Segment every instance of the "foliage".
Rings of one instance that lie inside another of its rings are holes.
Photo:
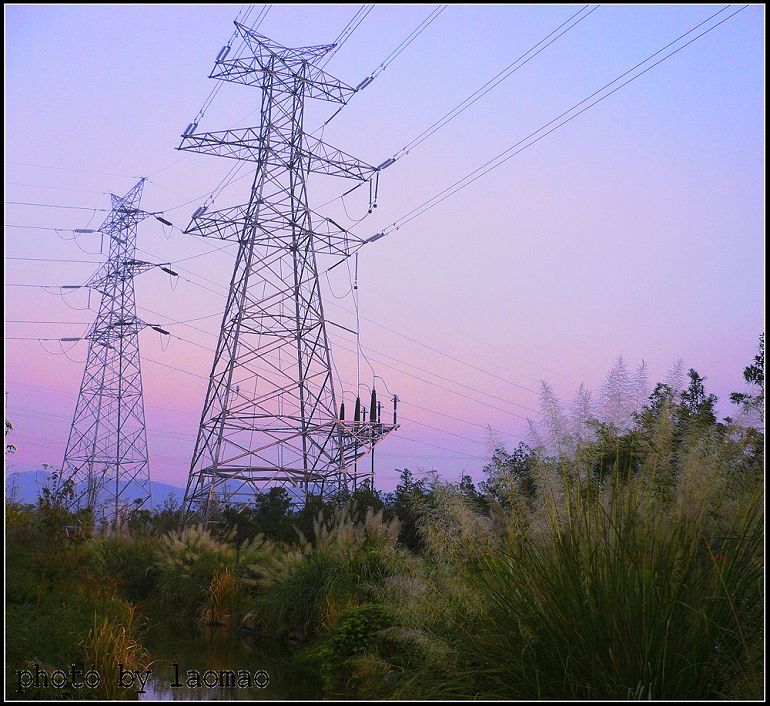
[[[158,586],[161,601],[171,606],[187,608],[195,613],[203,602],[205,593],[216,571],[233,563],[234,550],[225,543],[213,537],[211,533],[200,526],[170,532],[162,537],[158,546],[157,565],[159,573]]]
[[[103,569],[95,541],[78,541],[75,537],[57,536],[53,545],[47,529],[40,526],[42,518],[39,508],[16,508],[17,518],[26,517],[23,533],[9,532],[6,545],[7,571],[6,615],[8,640],[7,659],[7,696],[20,699],[13,677],[16,669],[33,668],[36,663],[49,670],[74,665],[81,669],[90,668],[87,644],[90,631],[106,622],[98,636],[99,654],[105,656],[111,633],[115,648],[136,644],[139,622],[132,605],[120,596],[121,581]],[[24,695],[30,698],[82,698],[89,695],[75,689],[42,689]],[[114,672],[105,673],[112,681]]]
[[[537,498],[537,487],[533,473],[533,457],[532,450],[521,441],[512,452],[508,452],[503,446],[497,446],[493,451],[491,461],[482,469],[488,478],[480,484],[482,491],[491,494],[497,502],[506,508],[510,508],[520,497],[530,504]]]
[[[117,619],[95,614],[92,627],[85,642],[85,663],[94,668],[102,677],[100,685],[97,691],[99,697],[106,699],[113,699],[120,695],[119,681],[117,677],[120,664],[125,670],[144,671],[149,661],[148,654],[135,637],[142,629],[141,620],[137,617],[135,609],[131,604],[125,604],[124,615]]]
[[[490,503],[486,512],[455,485],[433,484],[418,506],[419,558],[403,563],[401,572],[387,583],[383,600],[393,623],[381,636],[402,645],[383,656],[376,648],[369,651],[370,665],[392,681],[390,695],[401,698],[582,699],[756,697],[761,694],[763,575],[763,457],[756,432],[715,420],[715,397],[705,391],[704,378],[691,369],[684,387],[676,369],[667,382],[658,384],[645,405],[637,403],[625,428],[595,418],[576,425],[561,409],[553,392],[544,395],[544,416],[551,420],[542,437],[552,441],[530,455],[497,453],[487,468]],[[524,470],[532,484],[521,484]]]
[[[290,541],[294,535],[291,518],[291,509],[292,499],[284,487],[274,487],[265,492],[256,493],[253,507],[243,508],[229,507],[224,509],[221,517],[222,523],[222,532],[227,533],[234,532],[235,540],[237,544],[249,539],[262,535],[275,541]]]
[[[237,576],[233,570],[228,568],[217,569],[213,575],[209,586],[206,591],[206,601],[199,611],[200,620],[205,624],[218,625],[228,625],[237,609],[240,593],[240,587]]]
[[[400,473],[400,480],[394,492],[386,497],[385,505],[392,515],[399,518],[400,524],[399,540],[403,546],[413,550],[418,550],[420,543],[417,527],[417,519],[419,515],[419,509],[428,492],[424,480],[415,480],[412,472],[408,469],[402,469]]]
[[[363,522],[356,522],[357,507],[350,503],[334,510],[329,518],[320,512],[314,523],[312,541],[301,535],[300,546],[271,562],[252,566],[261,594],[257,603],[263,624],[277,634],[292,634],[302,639],[334,629],[345,606],[371,601],[378,587],[394,572],[399,560],[396,546],[398,535],[398,521],[385,521],[382,511],[367,510]]]
[[[744,381],[754,389],[755,393],[741,393],[735,392],[730,395],[730,398],[733,403],[741,406],[744,411],[749,412],[756,412],[764,422],[764,378],[765,354],[764,333],[762,333],[759,340],[758,353],[755,355],[753,363],[746,367],[743,373]]]
[[[540,425],[533,425],[532,446],[521,444],[510,452],[497,443],[478,489],[468,474],[455,484],[401,470],[396,491],[385,496],[366,483],[329,501],[314,496],[298,511],[284,489],[270,489],[249,509],[223,508],[209,527],[177,528],[181,513],[173,500],[155,512],[138,511],[122,533],[91,539],[90,516],[67,511],[74,490],[54,474],[36,506],[6,503],[9,672],[37,660],[47,665],[97,662],[108,672],[119,661],[139,667],[148,659],[139,643],[144,633],[139,613],[170,613],[191,624],[243,626],[301,649],[323,676],[327,695],[362,698],[609,699],[670,699],[757,698],[762,692],[764,434],[759,428],[716,418],[716,400],[697,371],[678,365],[648,396],[645,365],[629,372],[621,358],[607,377],[596,404],[583,385],[566,409],[549,386],[543,386]],[[763,357],[746,377],[763,382]]]
[[[92,540],[94,551],[93,565],[97,572],[106,579],[113,579],[117,581],[122,595],[134,602],[150,597],[156,588],[160,572],[156,565],[158,554],[157,543],[150,537],[132,537],[116,535]]]
[[[5,421],[5,436],[7,437],[13,430],[13,425],[11,421],[6,418]],[[17,449],[15,445],[11,443],[5,443],[5,454],[15,453]]]
[[[390,671],[389,665],[378,652],[378,646],[384,644],[381,635],[384,630],[392,625],[391,619],[384,607],[377,603],[366,603],[347,608],[340,616],[337,626],[319,652],[322,662],[321,672],[328,693],[369,698],[376,696],[381,690],[383,674]]]

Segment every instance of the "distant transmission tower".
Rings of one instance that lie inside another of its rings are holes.
[[[111,519],[113,527],[117,527],[126,511],[146,503],[151,495],[138,338],[139,331],[147,325],[166,335],[160,326],[148,324],[136,316],[134,276],[154,267],[160,267],[171,274],[176,274],[164,266],[135,259],[138,222],[153,214],[138,209],[145,180],[141,179],[124,197],[111,195],[112,210],[98,230],[109,242],[108,259],[84,286],[102,294],[96,318],[85,337],[89,340],[87,359],[63,462],[61,481],[72,480],[75,493],[72,509],[91,508],[97,521]],[[124,501],[126,497],[139,498],[135,504]]]
[[[248,504],[269,486],[285,486],[297,501],[313,494],[327,498],[371,475],[374,469],[358,472],[358,460],[396,426],[395,410],[392,424],[381,419],[381,407],[373,390],[368,422],[359,399],[352,420],[345,420],[344,404],[337,407],[316,256],[321,252],[346,258],[360,241],[328,218],[312,225],[305,181],[311,171],[365,182],[379,170],[303,132],[304,99],[313,98],[344,105],[356,91],[315,66],[335,45],[288,49],[236,22],[236,28],[253,55],[228,59],[229,46],[222,48],[212,78],[261,88],[261,121],[258,127],[195,134],[197,123],[191,123],[183,134],[180,149],[254,162],[256,167],[248,203],[214,212],[198,208],[186,233],[235,241],[239,245],[185,494],[185,517],[196,515],[206,520],[215,506]]]

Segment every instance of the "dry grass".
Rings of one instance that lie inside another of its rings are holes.
[[[129,670],[146,670],[149,663],[148,655],[136,637],[142,626],[141,621],[137,616],[133,605],[125,602],[125,616],[121,619],[94,616],[93,626],[84,645],[87,665],[96,669],[102,678],[98,692],[99,697],[109,700],[116,698],[120,693],[118,686],[119,664]]]

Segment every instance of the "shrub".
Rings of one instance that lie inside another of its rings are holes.
[[[179,531],[172,531],[161,538],[158,548],[157,565],[159,572],[158,587],[161,600],[166,604],[191,610],[194,616],[205,599],[206,592],[216,571],[234,564],[235,549],[225,543],[214,538],[208,531],[201,527],[189,527]]]
[[[93,667],[102,677],[98,691],[100,696],[105,699],[113,699],[120,693],[118,676],[120,664],[127,670],[146,670],[148,662],[148,655],[137,639],[142,621],[137,617],[133,606],[125,602],[123,615],[116,618],[94,615],[92,627],[84,643],[86,662],[89,668]]]
[[[458,580],[421,587],[422,591],[390,597],[402,625],[413,628],[412,641],[432,644],[401,687],[400,696],[541,699],[713,698],[728,693],[734,683],[751,678],[753,653],[761,641],[762,589],[762,521],[758,496],[721,524],[700,522],[709,514],[710,493],[701,500],[703,512],[682,516],[677,501],[648,516],[641,483],[602,485],[592,491],[564,479],[562,503],[552,503],[544,531],[507,536],[504,542],[470,562],[451,564]]]
[[[321,512],[314,522],[313,543],[301,537],[300,547],[260,566],[252,566],[262,593],[257,605],[265,626],[281,634],[293,633],[303,638],[335,629],[341,614],[347,606],[370,601],[388,576],[394,573],[399,560],[396,544],[398,537],[398,521],[385,521],[382,512],[367,511],[363,522],[354,522],[355,508],[351,503],[336,509],[328,520]]]
[[[150,538],[133,538],[116,535],[92,541],[94,552],[93,564],[97,572],[106,580],[114,579],[118,582],[120,590],[129,600],[136,601],[146,598],[152,594],[156,586],[160,572],[156,565],[158,552],[157,542]]]
[[[199,617],[202,622],[213,625],[228,625],[233,614],[237,609],[240,592],[240,586],[236,574],[229,568],[223,568],[215,571],[205,595],[205,602],[199,611]]]

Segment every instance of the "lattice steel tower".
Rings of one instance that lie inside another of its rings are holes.
[[[345,258],[360,241],[328,218],[312,224],[305,181],[311,172],[365,181],[377,173],[377,169],[303,132],[304,99],[314,98],[344,105],[356,91],[315,66],[335,45],[289,49],[240,24],[235,25],[251,55],[228,59],[229,45],[220,52],[211,78],[261,88],[261,119],[259,127],[196,134],[197,124],[192,122],[184,132],[180,149],[255,162],[256,168],[247,204],[212,212],[198,208],[186,232],[236,242],[238,249],[185,494],[185,516],[207,519],[215,506],[250,504],[256,493],[276,484],[288,488],[297,500],[313,493],[327,498],[372,473],[357,473],[358,460],[397,425],[381,421],[381,405],[373,398],[368,422],[363,421],[358,400],[352,421],[344,420],[344,405],[337,407],[316,256],[322,252]]]
[[[111,194],[112,210],[98,230],[109,242],[108,259],[84,286],[101,294],[97,316],[85,337],[89,342],[85,368],[64,457],[61,480],[73,480],[75,493],[72,509],[91,508],[96,520],[110,519],[114,528],[118,526],[125,512],[147,502],[151,494],[138,338],[139,331],[148,325],[165,334],[160,327],[145,323],[136,316],[134,276],[158,265],[135,259],[138,223],[151,214],[139,209],[144,183],[142,178],[124,197]],[[141,502],[129,504],[123,500],[128,496],[138,496]]]

